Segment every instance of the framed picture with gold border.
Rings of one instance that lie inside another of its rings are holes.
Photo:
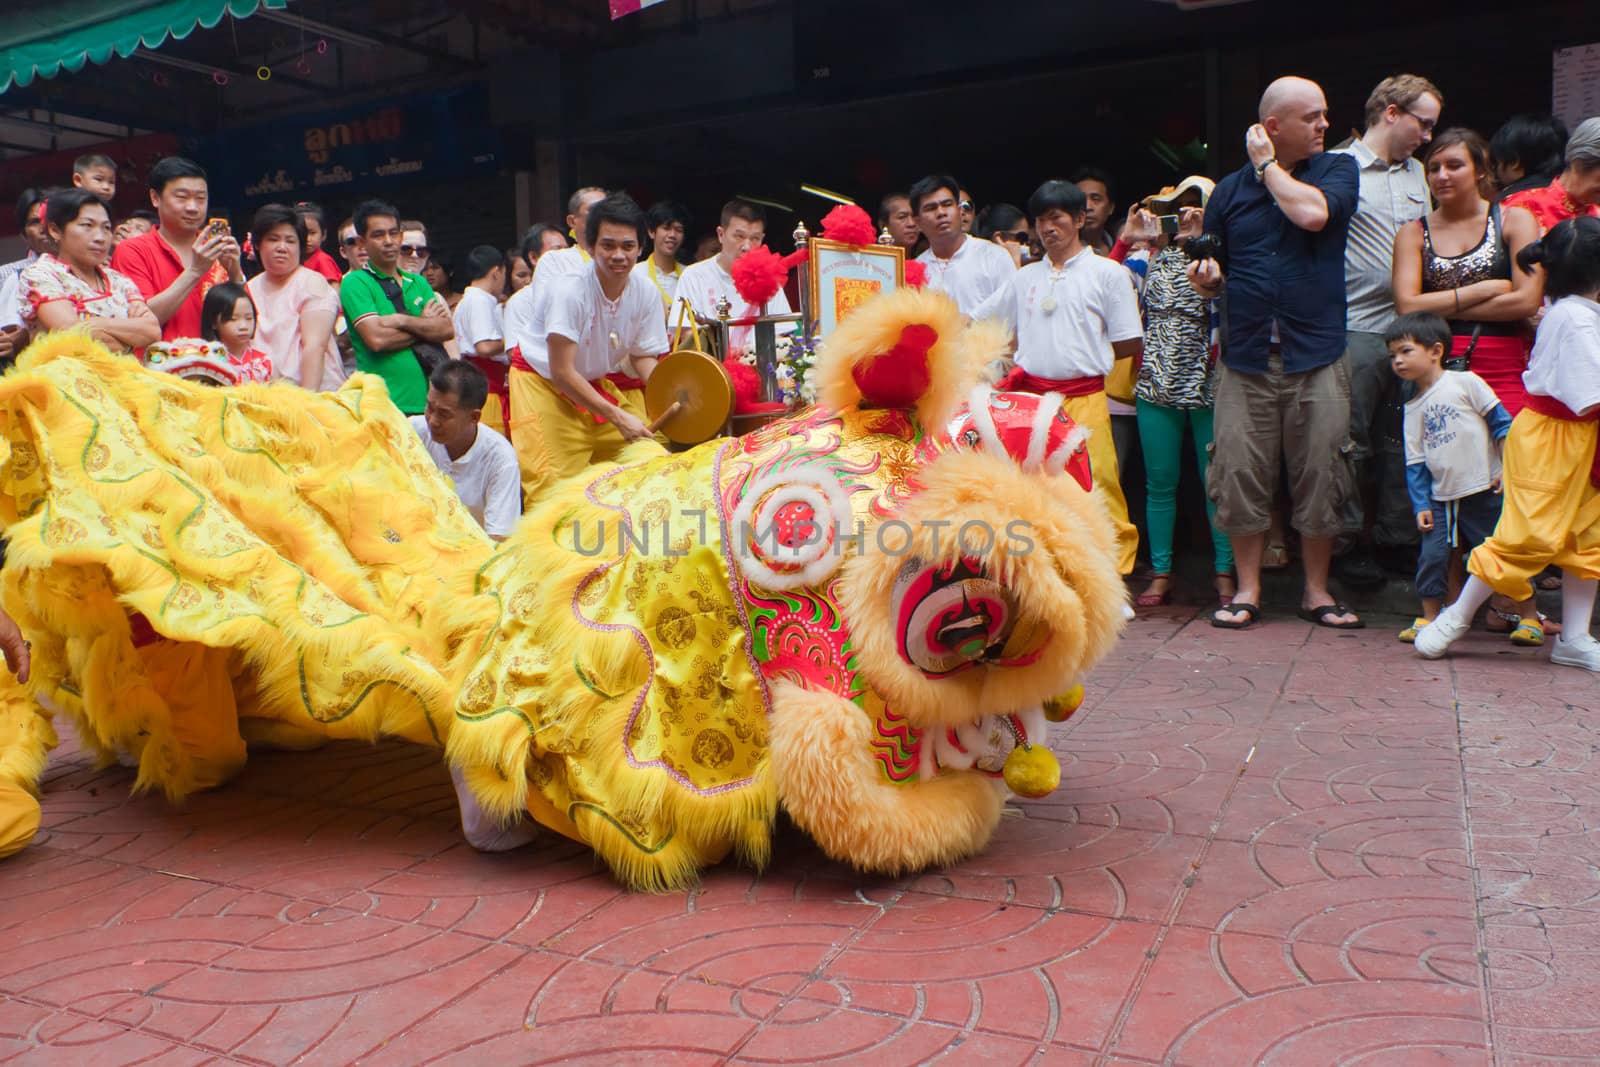
[[[818,339],[826,339],[851,309],[873,296],[894,292],[905,284],[905,250],[899,246],[872,245],[860,246],[817,238],[809,240],[809,257],[807,277],[811,310]]]

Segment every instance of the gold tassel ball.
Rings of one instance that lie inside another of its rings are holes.
[[[1002,772],[1007,786],[1016,795],[1027,798],[1040,798],[1048,795],[1059,786],[1061,778],[1061,768],[1053,752],[1041,745],[1025,745],[1013,749],[1006,759]]]
[[[1082,684],[1077,684],[1064,693],[1050,699],[1043,705],[1045,716],[1050,722],[1058,723],[1066,721],[1084,702],[1084,690]]]

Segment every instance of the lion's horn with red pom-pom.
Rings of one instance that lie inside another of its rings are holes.
[[[787,277],[789,268],[782,257],[762,245],[753,249],[734,262],[730,272],[739,295],[752,305],[763,307],[780,291]]]
[[[920,290],[926,285],[928,275],[926,264],[914,259],[905,261],[904,267],[905,281],[908,287]]]
[[[903,327],[898,342],[887,351],[856,363],[852,368],[851,373],[864,401],[874,407],[903,408],[913,407],[928,388],[930,382],[929,353],[938,340],[939,335],[933,327],[922,323],[913,323]]]
[[[824,239],[859,246],[875,244],[877,234],[871,218],[865,210],[856,205],[839,205],[831,210],[822,220],[822,235]]]

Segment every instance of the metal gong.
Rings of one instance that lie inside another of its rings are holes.
[[[734,410],[734,393],[731,378],[718,360],[702,352],[680,348],[660,360],[645,385],[645,402],[652,429],[660,431],[676,444],[691,445],[701,443],[719,435]]]

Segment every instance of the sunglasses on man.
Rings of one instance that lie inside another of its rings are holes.
[[[409,256],[424,257],[429,255],[429,248],[425,245],[402,244],[400,247],[401,254]]]
[[[997,231],[994,235],[997,240],[1020,244],[1029,244],[1033,236],[1026,230],[1017,230],[1015,231]]]

